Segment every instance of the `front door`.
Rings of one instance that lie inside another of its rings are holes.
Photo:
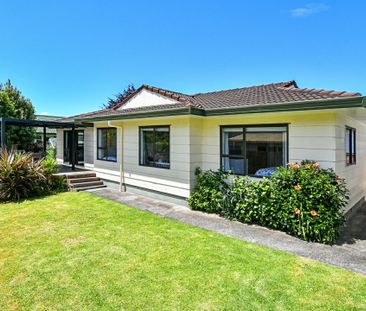
[[[76,150],[77,152],[76,163],[74,164],[82,164],[84,161],[84,131],[82,130],[77,130],[73,132],[75,133]],[[71,155],[72,131],[64,131],[64,160],[65,164],[67,162],[71,163]]]

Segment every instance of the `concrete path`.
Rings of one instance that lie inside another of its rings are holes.
[[[227,220],[216,215],[203,213],[198,211],[193,211],[186,207],[167,203],[162,201],[131,193],[122,193],[116,190],[108,188],[103,189],[89,190],[94,194],[126,204],[142,210],[146,210],[156,214],[174,219],[196,226],[215,231],[219,233],[235,237],[240,239],[274,248],[317,260],[361,273],[366,274],[366,213],[365,208],[360,215],[356,215],[348,222],[338,245],[331,246],[317,243],[309,243],[288,235],[282,232],[268,229],[263,227],[253,225],[249,225]]]

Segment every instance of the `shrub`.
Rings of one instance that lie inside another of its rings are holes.
[[[44,169],[44,173],[47,177],[51,177],[53,173],[54,174],[58,172],[59,166],[56,159],[51,155],[47,154],[47,156],[42,159],[41,162],[42,165]]]
[[[57,170],[52,162],[47,158],[40,161],[34,161],[31,153],[16,152],[5,149],[0,149],[0,201],[8,201],[17,200],[50,193],[51,192],[64,190],[66,186],[61,186],[61,179],[57,176],[52,176]]]
[[[343,209],[346,205],[349,198],[345,180],[336,175],[333,170],[320,168],[318,163],[313,161],[304,161],[300,164],[289,164],[288,168],[278,168],[277,172],[270,177],[271,185],[271,207],[279,211],[282,223],[277,223],[275,227],[308,241],[316,241],[331,244],[335,242],[338,236],[339,227],[344,223],[344,218]]]
[[[195,174],[197,177],[197,182],[192,194],[188,199],[188,203],[191,208],[195,210],[199,210],[211,213],[217,213],[221,211],[222,207],[222,199],[229,187],[226,181],[229,173],[221,170],[215,171],[209,170],[204,172],[197,168]]]
[[[47,149],[47,153],[46,157],[50,157],[54,159],[56,159],[56,154],[57,152],[56,147],[48,147]]]
[[[348,191],[346,187],[345,180],[339,177],[330,169],[322,169],[316,161],[304,161],[300,164],[289,164],[287,168],[281,167],[270,177],[258,181],[252,180],[248,177],[235,177],[230,187],[224,191],[220,198],[215,190],[221,188],[217,184],[205,183],[197,188],[200,194],[193,193],[191,197],[201,196],[202,202],[211,202],[210,194],[214,194],[214,206],[212,210],[230,219],[252,224],[256,224],[280,230],[307,241],[313,241],[332,244],[336,241],[340,227],[344,221],[343,209],[348,201]],[[195,209],[209,210],[210,208],[203,204],[199,205],[194,200],[190,200],[190,206]],[[206,198],[201,194],[206,193]]]

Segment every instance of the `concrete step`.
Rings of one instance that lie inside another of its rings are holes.
[[[70,187],[74,189],[79,188],[87,187],[92,186],[99,186],[104,185],[103,181],[99,181],[101,180],[97,181],[90,181],[86,182],[74,183],[70,184]]]
[[[98,177],[83,177],[81,178],[73,178],[68,180],[69,184],[71,185],[76,183],[91,182],[96,181],[100,181],[100,178]]]
[[[69,180],[79,178],[83,178],[96,177],[96,173],[92,172],[87,172],[83,173],[73,173],[65,174],[67,180]]]
[[[78,191],[76,192],[82,191],[95,189],[104,188],[107,186],[103,184],[102,185],[96,186],[90,186],[86,187],[74,188],[73,191]]]

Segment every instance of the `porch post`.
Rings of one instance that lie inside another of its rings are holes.
[[[46,153],[46,126],[43,126],[43,151],[45,155]]]
[[[6,146],[6,122],[2,117],[1,120],[1,148],[7,147]]]
[[[71,134],[71,146],[70,155],[72,167],[72,170],[75,170],[76,151],[75,144],[75,127],[73,124]]]

